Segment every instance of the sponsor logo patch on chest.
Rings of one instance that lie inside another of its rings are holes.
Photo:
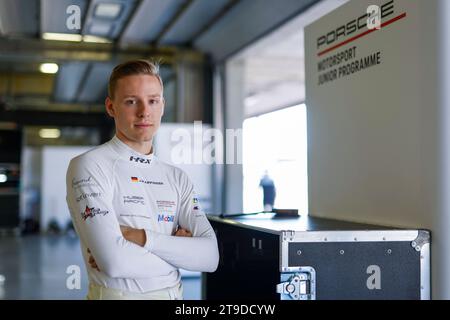
[[[149,159],[139,157],[131,156],[130,157],[129,161],[138,163],[149,164],[151,163],[151,160]]]
[[[167,211],[171,212],[175,211],[176,206],[176,202],[171,200],[156,200],[156,203],[159,211],[162,212],[167,212]]]
[[[158,214],[158,222],[168,223],[170,222],[174,222],[174,220],[175,216],[173,215]]]
[[[142,179],[138,177],[132,176],[131,178],[131,182],[137,182],[145,184],[154,185],[162,185],[165,184],[161,181],[154,181],[150,180]]]

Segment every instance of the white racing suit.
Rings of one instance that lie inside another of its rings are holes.
[[[67,202],[76,231],[80,238],[81,247],[89,278],[90,286],[113,289],[134,294],[141,294],[168,288],[177,288],[180,284],[180,274],[178,268],[194,271],[213,272],[217,268],[219,257],[215,233],[201,208],[192,183],[183,171],[159,160],[153,155],[145,156],[133,150],[115,136],[112,140],[71,160],[67,173]],[[122,225],[145,230],[147,240],[144,247],[126,240],[121,233],[120,225]],[[173,235],[178,226],[192,232],[192,237],[178,237]],[[96,270],[89,265],[88,247],[100,270]]]

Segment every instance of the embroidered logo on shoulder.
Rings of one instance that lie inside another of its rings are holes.
[[[137,163],[150,164],[151,162],[151,160],[149,159],[139,157],[131,156],[130,157],[129,161],[132,161]]]
[[[76,200],[77,202],[81,202],[79,201],[83,200],[90,198],[94,198],[102,196],[101,195],[101,193],[97,192],[93,192],[89,193],[84,193],[77,197]]]
[[[88,218],[92,218],[96,215],[102,215],[104,216],[110,212],[106,210],[102,210],[98,208],[93,207],[91,208],[86,205],[85,211],[81,213],[82,219],[85,220]]]
[[[193,197],[193,204],[199,203],[198,202],[198,198],[197,197]]]
[[[72,188],[75,189],[88,186],[97,186],[97,184],[92,177],[92,176],[87,177],[89,178],[83,178],[79,179],[75,178],[72,179]]]
[[[175,217],[174,215],[170,215],[158,214],[158,222],[166,222],[166,223],[170,222],[174,222],[174,217]]]

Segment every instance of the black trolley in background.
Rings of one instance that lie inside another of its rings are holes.
[[[217,236],[220,256],[219,266],[216,272],[203,274],[203,297],[208,300],[223,299],[340,300],[368,300],[375,299],[418,300],[431,298],[430,281],[430,232],[425,230],[398,229],[304,216],[282,217],[273,213],[263,213],[255,215],[239,215],[232,217],[207,216]]]

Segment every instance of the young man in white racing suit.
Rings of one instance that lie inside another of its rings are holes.
[[[215,233],[201,208],[192,183],[183,171],[161,161],[153,155],[152,140],[159,127],[164,110],[163,84],[158,72],[158,65],[145,60],[135,60],[118,65],[111,74],[105,106],[108,113],[115,121],[116,133],[112,140],[71,160],[67,173],[67,201],[74,226],[80,238],[80,242],[89,277],[88,299],[183,299],[179,268],[193,271],[214,272],[217,268],[219,257]]]

